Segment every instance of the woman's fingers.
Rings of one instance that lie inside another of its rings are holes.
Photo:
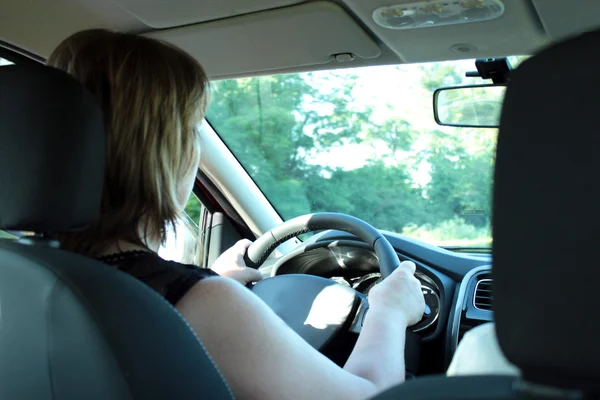
[[[405,270],[406,272],[411,274],[413,276],[416,270],[416,265],[411,261],[403,261],[398,268],[401,268]]]

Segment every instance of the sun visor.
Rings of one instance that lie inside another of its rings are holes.
[[[583,32],[600,28],[600,2],[597,0],[579,0],[575,2],[539,0],[533,0],[532,2],[547,33],[553,40],[560,40]]]
[[[201,62],[211,77],[251,74],[256,72],[332,63],[346,62],[355,59],[368,59],[377,58],[381,53],[380,47],[342,7],[328,2],[311,2],[279,9],[190,26],[170,29],[150,33],[145,36],[161,39],[177,45],[191,54]]]
[[[300,0],[217,0],[209,1],[187,0],[173,0],[169,1],[161,0],[112,0],[117,4],[148,26],[157,29],[162,29],[210,21],[282,7],[297,4]]]

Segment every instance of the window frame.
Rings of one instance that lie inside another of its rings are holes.
[[[0,57],[19,65],[27,64],[30,65],[35,65],[39,66],[44,64],[46,60],[42,57],[1,40],[0,41]]]

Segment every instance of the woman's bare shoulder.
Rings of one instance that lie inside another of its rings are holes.
[[[263,312],[262,307],[266,306],[243,285],[229,278],[216,276],[203,279],[190,288],[184,296],[179,301],[176,306],[189,321],[193,325],[196,320],[201,318],[210,319],[214,322],[225,319],[226,321],[246,319],[249,314],[254,314],[253,317]]]
[[[239,297],[246,297],[251,294],[247,288],[232,279],[218,276],[210,276],[203,279],[190,288],[188,292],[181,301],[190,300],[207,298],[212,299],[223,297],[230,298],[230,296]]]

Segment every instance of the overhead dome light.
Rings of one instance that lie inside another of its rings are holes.
[[[373,19],[380,26],[390,29],[409,29],[441,26],[486,21],[500,17],[504,12],[504,5],[501,0],[465,0],[453,1],[431,0],[380,7],[373,12]]]

